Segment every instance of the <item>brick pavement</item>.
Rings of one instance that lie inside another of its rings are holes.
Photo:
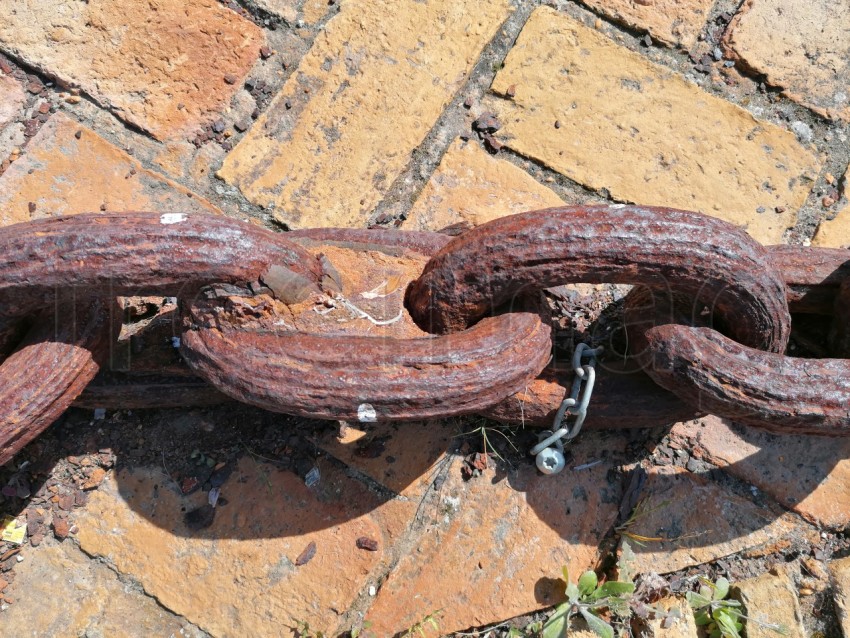
[[[848,12],[840,3],[749,0],[739,7],[727,1],[601,0],[512,3],[507,0],[276,0],[113,3],[39,0],[6,10],[0,31],[0,224],[89,210],[206,210],[285,227],[397,225],[410,230],[477,225],[505,214],[568,202],[634,202],[691,208],[737,223],[762,242],[850,247],[847,38]],[[664,538],[636,551],[641,570],[690,574],[752,566],[739,582],[744,601],[763,612],[781,591],[796,634],[847,624],[847,565],[836,560],[829,577],[820,565],[832,556],[831,542],[850,526],[846,444],[750,432],[710,418],[675,426],[669,436],[646,434],[636,449],[629,434],[587,432],[573,451],[572,467],[601,460],[588,470],[543,479],[529,466],[491,468],[463,482],[456,437],[471,426],[455,421],[364,431],[317,435],[313,442],[323,455],[321,488],[309,491],[295,474],[245,456],[227,487],[229,509],[204,533],[185,528],[181,511],[198,501],[166,484],[157,462],[114,471],[74,514],[70,539],[26,543],[12,583],[0,578],[0,625],[23,635],[282,635],[299,620],[334,635],[366,622],[377,636],[394,635],[439,610],[440,634],[480,626],[548,607],[559,600],[561,564],[578,571],[609,555],[626,478],[642,463],[650,475],[644,494],[654,508],[630,528],[635,535]],[[472,129],[475,119],[490,112],[498,121],[484,140]],[[380,540],[377,553],[355,547],[361,535]],[[380,441],[380,454],[362,455],[363,441]],[[301,566],[297,557],[314,541],[316,556]],[[835,594],[837,625],[822,619]],[[141,417],[123,413],[122,428]],[[781,562],[791,571],[767,571]]]

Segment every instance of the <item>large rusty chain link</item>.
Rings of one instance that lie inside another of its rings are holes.
[[[552,427],[541,447],[586,427],[624,428],[662,425],[709,412],[776,432],[844,435],[850,426],[850,251],[783,246],[765,248],[734,225],[700,214],[664,208],[616,205],[554,208],[501,218],[455,237],[435,233],[388,230],[321,229],[276,233],[220,216],[152,213],[88,214],[28,222],[0,229],[0,460],[3,464],[71,406],[127,408],[202,405],[233,399],[273,411],[318,419],[408,421],[475,413],[505,422]],[[553,344],[551,312],[540,293],[546,288],[575,282],[633,284],[622,304],[622,331],[585,334],[577,353],[593,352],[595,365],[577,365],[553,352],[579,344]],[[787,355],[792,313],[832,317],[826,341],[834,358],[806,359]],[[118,299],[153,295],[177,299],[178,309],[131,326]],[[576,428],[559,422],[575,414]]]

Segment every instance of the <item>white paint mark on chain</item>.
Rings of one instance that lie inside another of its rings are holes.
[[[186,221],[187,215],[183,213],[167,213],[161,215],[160,219],[160,223],[166,225],[178,223]]]
[[[366,423],[377,422],[377,415],[376,411],[372,405],[367,403],[363,403],[358,406],[357,414],[359,422]]]

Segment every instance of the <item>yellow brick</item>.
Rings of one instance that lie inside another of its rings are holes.
[[[475,226],[506,215],[565,204],[563,200],[551,190],[540,184],[529,175],[509,162],[490,155],[474,142],[465,143],[458,140],[448,150],[436,171],[421,193],[404,225],[405,229],[434,231],[459,223]]]
[[[748,67],[765,76],[770,84],[782,87],[790,98],[827,117],[850,120],[850,38],[846,37],[850,29],[850,3],[827,0],[810,0],[806,2],[789,2],[785,0],[747,0],[727,31],[726,43],[732,52],[744,61]]]
[[[656,39],[672,45],[678,45],[687,49],[693,46],[713,4],[712,0],[657,0],[647,3],[639,3],[632,0],[585,0],[585,4],[598,11],[631,28],[648,32]]]
[[[428,0],[351,0],[343,3],[338,14],[332,18],[270,107],[226,159],[218,175],[239,187],[248,199],[263,206],[275,205],[275,218],[294,227],[360,226],[409,162],[411,156],[467,76],[485,45],[511,11],[507,0]]]
[[[295,0],[255,0],[258,7],[282,18],[291,25],[295,25],[298,13]],[[323,4],[328,5],[327,0]]]
[[[743,611],[747,618],[746,634],[748,638],[768,638],[778,635],[783,635],[789,638],[805,638],[809,635],[802,623],[802,613],[794,584],[787,570],[780,568],[774,573],[768,573],[740,582],[734,587],[732,595],[743,603],[744,607]]]
[[[816,246],[838,248],[850,248],[850,203],[847,203],[832,220],[826,220],[821,223],[811,243]]]
[[[10,635],[31,636],[79,636],[88,635],[111,636],[171,636],[186,635],[186,621],[164,610],[151,598],[129,587],[105,564],[91,560],[69,541],[58,544],[43,544],[27,555],[26,569],[17,569],[15,582],[16,602],[3,612],[3,630]]]
[[[303,18],[306,23],[312,25],[317,23],[324,18],[332,10],[336,8],[329,4],[328,0],[305,0],[302,9]]]
[[[98,211],[103,204],[108,211],[149,210],[164,212],[219,212],[212,204],[175,183],[142,167],[140,163],[90,130],[58,112],[42,128],[26,147],[26,152],[0,176],[0,226],[51,216]],[[35,204],[35,210],[30,213],[30,203]]]
[[[606,188],[619,201],[675,207],[703,212],[746,227],[752,236],[765,243],[781,242],[785,229],[795,223],[795,213],[804,201],[822,161],[812,151],[800,145],[789,131],[759,120],[741,108],[706,93],[667,68],[648,61],[571,18],[544,6],[533,13],[493,84],[493,91],[503,95],[510,85],[516,85],[513,100],[491,99],[505,125],[497,135],[515,151],[537,160],[594,190]]]

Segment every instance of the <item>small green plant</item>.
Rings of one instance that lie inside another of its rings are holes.
[[[367,621],[364,621],[362,627],[353,629],[349,632],[350,638],[377,638],[375,633],[371,631],[371,622]]]
[[[439,632],[439,624],[438,620],[441,610],[435,610],[423,618],[419,621],[415,623],[402,634],[402,638],[410,638],[418,635],[424,638],[427,636],[425,629],[429,626],[436,631]]]
[[[514,451],[518,451],[511,438],[499,427],[494,426],[486,421],[482,419],[477,427],[461,433],[460,436],[468,436],[480,434],[482,441],[482,453],[487,456],[490,456],[504,462],[505,460],[499,453],[492,444],[489,437],[490,433],[498,434],[504,438]],[[512,430],[508,430],[509,434],[513,434]]]
[[[566,588],[567,601],[558,606],[552,616],[547,620],[542,629],[542,638],[561,638],[568,635],[570,620],[573,616],[580,615],[585,621],[590,629],[603,638],[614,638],[614,627],[600,616],[601,612],[606,610],[616,618],[627,618],[631,615],[630,600],[635,588],[634,582],[610,581],[599,584],[595,571],[586,571],[579,578],[577,583],[570,582],[568,570],[565,566],[563,571]]]
[[[744,616],[740,608],[741,604],[737,601],[725,599],[729,592],[729,583],[726,578],[720,577],[713,583],[704,578],[698,592],[687,592],[686,598],[693,610],[696,624],[704,627],[710,638],[741,638],[740,632],[744,626],[741,620]]]
[[[293,629],[296,638],[329,638],[324,632],[312,630],[308,623],[302,620],[293,619],[296,625]]]
[[[637,534],[631,531],[630,528],[641,519],[656,511],[664,508],[668,506],[670,502],[666,501],[651,507],[649,498],[644,498],[637,503],[626,521],[615,529],[616,532],[630,539],[642,547],[648,542],[655,542],[667,540],[662,537],[650,537]]]
[[[786,628],[780,625],[763,622],[747,616],[742,611],[740,602],[727,599],[730,585],[726,578],[720,577],[714,583],[704,578],[698,592],[686,592],[686,598],[694,612],[695,623],[699,626],[704,627],[710,638],[741,638],[741,631],[743,627],[743,620],[750,622],[783,635],[787,633]]]

